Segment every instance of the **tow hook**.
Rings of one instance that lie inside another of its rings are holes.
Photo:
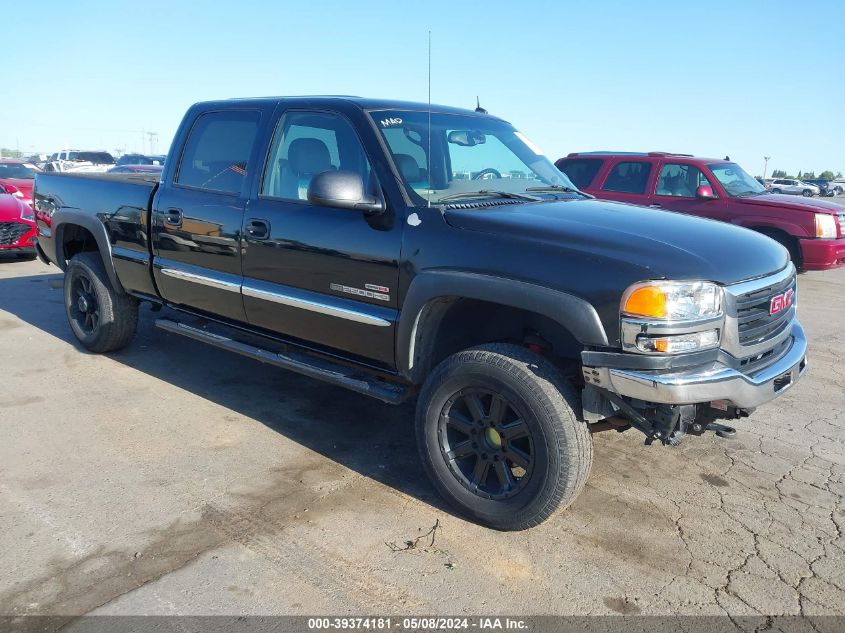
[[[718,437],[728,439],[733,439],[737,434],[736,428],[714,422],[711,422],[703,425],[700,423],[694,423],[691,428],[694,432],[707,431],[714,431]]]

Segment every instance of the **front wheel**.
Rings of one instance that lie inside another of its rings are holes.
[[[543,358],[519,346],[504,344],[489,344],[465,350],[445,359],[428,378],[418,401],[416,420],[416,434],[421,457],[427,472],[439,493],[463,514],[479,523],[499,530],[521,530],[537,525],[558,510],[571,504],[584,487],[592,461],[592,443],[587,424],[577,418],[578,401],[574,390],[556,367]]]
[[[812,190],[806,189],[804,191],[803,189],[802,195],[805,197],[813,197],[814,194],[813,194]]]
[[[83,346],[91,352],[100,353],[118,350],[128,345],[135,333],[138,317],[138,301],[132,297],[116,291],[111,284],[103,265],[99,253],[84,252],[76,255],[69,262],[65,272],[64,285],[64,296],[66,312],[72,331]]]
[[[772,189],[771,188],[770,193],[775,194],[779,194],[783,192],[779,189]]]

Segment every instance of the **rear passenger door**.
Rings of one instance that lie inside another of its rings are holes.
[[[654,181],[654,166],[653,161],[645,159],[623,159],[613,163],[603,180],[598,195],[601,198],[639,205],[649,205],[649,193],[653,191]]]
[[[355,128],[344,115],[333,111],[289,110],[282,113],[275,131],[257,196],[251,200],[244,221],[243,295],[250,324],[387,367],[394,367],[395,326],[398,314],[398,276],[403,222],[395,208],[380,216],[368,216],[363,212],[313,205],[306,199],[310,180],[320,172],[340,170],[359,174],[372,195],[383,195],[374,175],[368,153]]]
[[[189,132],[177,167],[156,197],[152,217],[152,236],[154,275],[160,293],[167,301],[240,321],[246,321],[241,292],[241,230],[250,175],[258,162],[254,154],[262,113],[253,109],[227,109],[201,113],[194,121]]]

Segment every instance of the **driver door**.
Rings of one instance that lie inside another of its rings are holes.
[[[370,216],[360,211],[312,205],[306,198],[310,179],[327,170],[342,170],[359,174],[375,195],[382,195],[372,171],[370,160],[354,128],[341,113],[326,111],[288,110],[279,119],[258,194],[249,201],[243,229],[243,295],[247,319],[253,325],[390,368],[394,366],[395,329],[398,316],[398,277],[403,223],[399,221],[390,207],[384,215]]]

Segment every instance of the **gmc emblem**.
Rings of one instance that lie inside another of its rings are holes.
[[[794,296],[794,289],[791,288],[783,293],[772,297],[770,304],[770,314],[774,315],[775,314],[789,308],[792,305]]]

